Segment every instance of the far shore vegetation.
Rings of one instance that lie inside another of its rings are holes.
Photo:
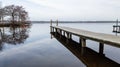
[[[22,7],[24,6],[13,5],[9,5],[7,6],[1,7],[0,10],[0,26],[10,27],[11,26],[19,26],[26,25],[30,25],[30,20],[29,19],[28,12]]]
[[[116,23],[116,21],[57,21],[60,23]],[[31,23],[50,23],[50,21],[31,21]],[[56,23],[56,21],[53,21],[53,23]]]

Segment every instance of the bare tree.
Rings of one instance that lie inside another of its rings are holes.
[[[25,22],[28,18],[28,14],[24,9],[22,6],[8,5],[10,6],[5,6],[4,8],[6,15],[11,16],[11,20],[14,25],[15,23],[16,22]]]
[[[2,8],[0,8],[0,22],[2,22],[5,15],[4,14],[4,9]]]

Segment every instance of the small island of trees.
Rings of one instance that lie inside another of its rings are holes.
[[[28,14],[27,10],[26,12],[25,9],[21,6],[11,5],[7,5],[9,6],[6,6],[2,8],[0,8],[0,26],[15,26],[26,25],[30,24]]]

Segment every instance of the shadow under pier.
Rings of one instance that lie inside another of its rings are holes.
[[[81,47],[80,43],[78,43],[71,39],[69,39],[64,36],[60,34],[55,32],[51,32],[51,35],[57,39],[61,44],[62,42],[62,46],[63,45],[69,50],[81,61],[87,66],[85,67],[120,67],[120,64],[106,57],[104,54],[102,55],[99,53],[98,53],[95,51],[87,47]]]

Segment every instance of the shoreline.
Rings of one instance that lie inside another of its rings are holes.
[[[116,23],[116,21],[57,21],[60,23]],[[50,23],[50,21],[31,21],[31,23]],[[56,21],[53,21],[53,23],[56,23]]]

